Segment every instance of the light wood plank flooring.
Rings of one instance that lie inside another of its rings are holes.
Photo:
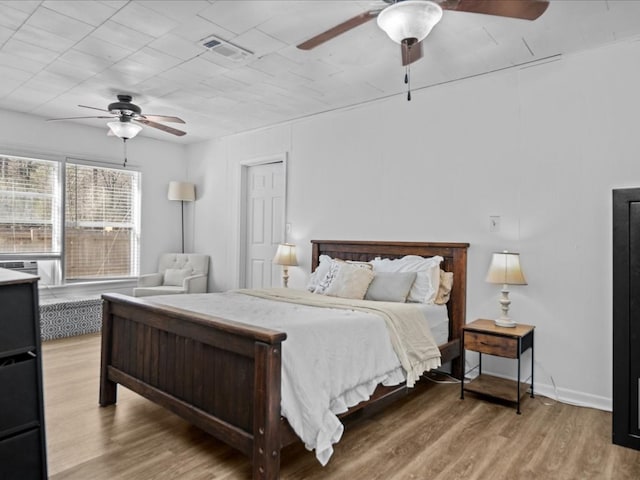
[[[526,397],[522,405],[523,415],[516,415],[514,409],[482,400],[468,393],[461,402],[457,385],[422,382],[414,393],[373,418],[348,428],[327,467],[322,467],[302,445],[289,446],[282,454],[282,478],[287,480],[348,479],[484,480],[517,479],[572,480],[637,480],[640,476],[640,452],[611,445],[611,413],[556,403],[548,399]],[[43,350],[49,475],[51,480],[152,479],[250,479],[250,465],[246,458],[165,410],[120,386],[117,406],[98,407],[99,335],[89,335],[45,342]]]

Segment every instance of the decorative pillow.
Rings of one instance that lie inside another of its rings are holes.
[[[416,279],[414,282],[407,298],[407,302],[433,303],[437,294],[439,285],[439,266],[443,259],[441,256],[436,256],[427,258],[415,255],[408,255],[398,259],[383,259],[377,258],[372,261],[373,266],[376,273],[380,271],[389,272],[416,272]]]
[[[335,259],[330,262],[328,271],[324,277],[319,281],[316,287],[313,292],[319,294],[326,294],[326,291],[330,285],[334,280],[337,274],[344,262],[340,260],[335,260]]]
[[[449,300],[452,287],[453,283],[453,272],[446,272],[440,269],[440,280],[438,292],[434,303],[440,305],[446,304]]]
[[[406,302],[407,297],[412,286],[417,276],[416,272],[377,272],[374,277],[364,297],[367,300],[394,302]]]
[[[321,255],[319,258],[319,265],[310,278],[309,284],[307,286],[307,290],[313,293],[325,294],[325,292],[329,285],[333,280],[338,271],[340,266],[344,264],[350,264],[360,268],[373,269],[373,265],[368,262],[345,261],[337,258],[333,259],[326,255]]]
[[[310,275],[309,280],[307,287],[307,291],[314,292],[318,285],[324,278],[328,273],[332,263],[332,258],[327,255],[320,255],[319,260],[319,264],[315,271]]]
[[[183,286],[184,279],[192,275],[192,269],[167,269],[164,273],[164,277],[163,286]]]
[[[373,270],[373,265],[369,262],[347,260],[346,263],[363,268],[370,269],[368,270]]]
[[[353,299],[363,299],[375,275],[371,269],[366,268],[346,263],[342,263],[338,268],[337,273],[325,292],[325,295]]]

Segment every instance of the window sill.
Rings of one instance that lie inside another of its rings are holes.
[[[137,278],[126,278],[128,279],[110,280],[70,283],[62,285],[39,285],[39,295],[41,299],[48,299],[60,297],[70,298],[77,297],[98,296],[104,293],[120,293],[128,295],[132,295],[132,290],[137,284]]]

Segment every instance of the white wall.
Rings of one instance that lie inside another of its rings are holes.
[[[128,165],[139,168],[142,173],[141,273],[156,271],[159,253],[181,250],[181,232],[180,203],[167,200],[168,181],[187,179],[186,151],[184,146],[138,136],[128,142]],[[0,152],[53,159],[72,157],[110,163],[120,167],[123,162],[123,144],[120,139],[106,136],[106,127],[98,128],[82,126],[69,122],[46,122],[43,118],[14,112],[0,110]],[[79,293],[78,289],[74,287],[73,292]]]
[[[510,70],[414,92],[413,101],[406,102],[403,95],[360,107],[321,115],[287,124],[188,147],[189,177],[198,184],[199,199],[193,206],[189,240],[196,251],[212,254],[212,291],[237,287],[239,161],[285,152],[289,154],[288,175],[288,220],[293,226],[289,240],[299,245],[301,266],[291,270],[290,286],[303,287],[310,269],[310,239],[347,239],[469,242],[468,319],[497,316],[499,287],[484,282],[491,251],[506,249],[520,252],[529,286],[512,286],[512,315],[518,322],[536,325],[536,388],[547,395],[610,410],[611,406],[612,360],[611,189],[640,184],[639,138],[637,134],[640,97],[634,94],[640,81],[640,42],[617,44],[524,69]],[[497,374],[513,376],[513,362],[498,358],[486,365]],[[489,232],[489,215],[501,215],[501,232]]]

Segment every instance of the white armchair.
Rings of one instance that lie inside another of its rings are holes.
[[[160,255],[158,273],[141,275],[138,280],[138,286],[133,289],[133,296],[138,297],[157,295],[196,293],[205,293],[207,289],[207,284],[209,265],[209,256],[201,254],[190,254],[171,253]]]

